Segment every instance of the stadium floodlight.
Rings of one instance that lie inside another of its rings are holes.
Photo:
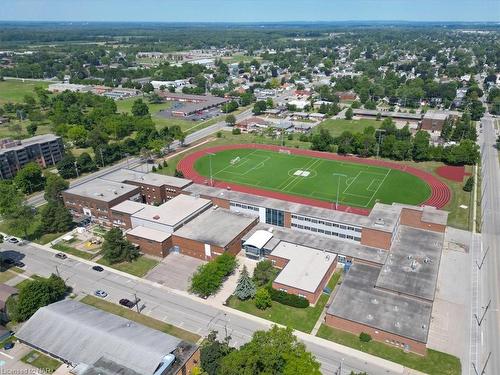
[[[215,155],[214,153],[208,153],[209,159],[209,166],[210,182],[210,186],[214,187],[213,186],[213,182],[212,167],[212,156],[216,156]]]
[[[333,173],[332,175],[334,176],[338,176],[337,192],[336,201],[335,209],[338,210],[339,197],[340,181],[340,177],[345,177],[347,180],[348,176],[347,175],[338,173]]]

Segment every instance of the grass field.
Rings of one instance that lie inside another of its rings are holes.
[[[407,204],[420,204],[430,196],[430,187],[422,180],[410,174],[400,171],[387,168],[330,160],[299,155],[292,155],[271,151],[255,149],[237,149],[221,151],[211,156],[212,175],[214,179],[239,184],[327,201],[335,202],[338,188],[339,204],[366,208],[370,208],[377,202],[388,203],[397,202]],[[196,161],[195,168],[200,174],[209,178],[210,174],[210,157],[206,155]]]
[[[0,81],[0,104],[4,104],[8,102],[23,102],[25,94],[34,94],[34,87],[41,87],[48,88],[49,83],[45,82],[24,80],[26,81],[18,80],[7,80],[3,81]]]
[[[347,131],[353,133],[362,133],[367,127],[371,126],[376,129],[383,125],[381,121],[372,120],[368,119],[352,120],[338,119],[329,119],[324,121],[314,129],[316,133],[321,129],[327,129],[334,138],[342,134],[342,132]]]

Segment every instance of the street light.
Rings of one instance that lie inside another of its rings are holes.
[[[216,155],[213,153],[208,153],[209,157],[209,166],[210,182],[210,186],[213,186],[213,182],[212,167],[212,156]]]
[[[337,192],[336,203],[335,209],[338,210],[339,197],[340,181],[340,177],[345,177],[347,180],[347,175],[338,173],[334,173],[331,175],[336,176],[338,176]]]
[[[379,154],[381,139],[383,139],[383,135],[382,137],[380,136],[377,138],[377,132],[385,133],[387,131],[384,129],[376,129],[375,131],[375,135],[377,139],[377,151],[376,157],[378,160]]]

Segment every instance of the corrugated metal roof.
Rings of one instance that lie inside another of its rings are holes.
[[[153,374],[158,365],[164,356],[174,351],[181,342],[178,338],[97,309],[83,303],[71,300],[66,300],[49,305],[38,310],[22,327],[15,336],[31,345],[74,364],[83,363],[91,365],[103,357],[121,365],[126,369],[130,369],[144,375]]]

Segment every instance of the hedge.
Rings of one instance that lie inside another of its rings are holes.
[[[309,301],[305,298],[292,294],[287,293],[283,291],[277,290],[269,286],[268,285],[268,290],[272,300],[281,304],[293,307],[300,308],[305,308],[309,307]]]

